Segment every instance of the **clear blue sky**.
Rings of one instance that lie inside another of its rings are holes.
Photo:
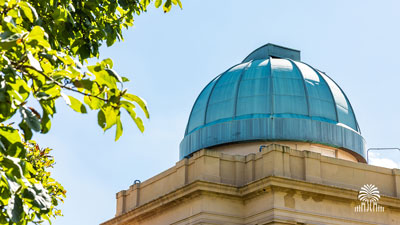
[[[400,1],[264,1],[227,1],[183,0],[183,11],[176,8],[167,14],[153,8],[136,18],[134,27],[125,33],[125,40],[110,48],[102,48],[101,59],[111,57],[114,61],[114,68],[119,74],[129,77],[132,81],[127,85],[130,91],[145,98],[149,105],[151,119],[146,122],[146,131],[142,135],[125,114],[124,133],[118,143],[114,142],[114,130],[105,133],[98,127],[95,113],[80,115],[65,106],[61,99],[58,103],[58,111],[49,134],[35,136],[41,145],[52,147],[57,161],[53,174],[68,190],[66,202],[61,207],[65,216],[55,220],[54,225],[69,225],[98,224],[114,217],[116,205],[115,193],[130,186],[136,179],[145,180],[173,166],[178,161],[178,149],[192,105],[200,91],[211,79],[231,66],[238,63],[254,49],[269,42],[301,50],[302,60],[325,72],[338,83],[350,99],[368,147],[400,147],[400,141],[400,92],[399,88],[400,32]],[[390,165],[400,165],[400,152],[374,153],[375,162]]]

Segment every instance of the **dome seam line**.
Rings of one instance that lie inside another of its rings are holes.
[[[270,88],[269,92],[271,100],[271,114],[274,115],[275,113],[274,98],[274,94],[273,96],[274,90],[273,92],[274,87],[273,82],[274,82],[273,77],[274,77],[273,75],[272,62],[272,58],[270,55],[268,61],[269,59],[270,73]],[[273,116],[272,117],[273,119]]]
[[[324,81],[327,86],[332,98],[332,102],[334,103],[335,114],[336,116],[336,120],[339,124],[339,117],[337,109],[337,104],[334,97],[333,93],[329,85],[328,84],[328,83],[323,76],[322,77],[319,71],[318,71],[314,68],[306,63],[303,63],[310,68],[316,73],[318,77]]]
[[[189,133],[189,125],[190,121],[193,111],[194,107],[192,107],[192,108],[189,115],[188,123],[185,130],[185,134]],[[218,79],[221,75],[221,74],[217,76],[209,82],[206,86],[206,87],[212,83],[214,81]],[[205,88],[203,88],[203,89],[198,96],[195,101],[194,105],[196,105],[197,102],[202,93],[204,92]],[[204,125],[204,124],[205,123],[201,124]]]
[[[243,68],[241,73],[237,82],[236,89],[236,91],[234,101],[234,111],[232,117],[233,118],[235,118],[237,114],[238,97],[239,93],[239,92],[241,81],[248,68],[249,68],[253,61],[254,60],[250,60],[247,64],[245,68]]]
[[[206,107],[204,115],[203,125],[205,125],[207,122],[207,114],[209,106],[209,103],[214,90],[216,86],[220,80],[220,78],[224,75],[230,70],[236,66],[240,64],[237,64],[233,66],[228,69],[219,75],[216,79],[214,86],[211,88],[210,93],[207,100]]]
[[[287,58],[291,63],[297,70],[302,78],[302,80],[301,78],[303,84],[305,96],[307,104],[307,108],[308,114],[307,114],[310,118],[311,116],[311,111],[310,113],[311,109],[310,111],[311,106],[310,105],[308,92],[305,81],[305,78],[302,72],[295,62],[291,59]]]
[[[347,96],[341,87],[329,76],[325,73],[321,72],[322,73],[327,77],[336,85],[343,95],[346,101],[346,102],[351,110],[353,119],[354,119],[355,125],[357,127],[355,127],[358,133],[359,132],[361,135],[361,131],[359,127],[358,122],[356,118],[355,113],[351,104]],[[336,101],[335,102],[336,104]]]

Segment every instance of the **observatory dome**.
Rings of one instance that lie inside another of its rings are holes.
[[[180,145],[180,158],[189,156],[200,149],[235,143],[262,141],[293,141],[319,144],[345,150],[360,161],[365,161],[365,142],[362,136],[352,107],[347,97],[341,88],[326,74],[301,61],[299,51],[271,44],[267,44],[255,50],[240,63],[233,66],[213,79],[201,92],[194,104],[188,121],[184,137]]]

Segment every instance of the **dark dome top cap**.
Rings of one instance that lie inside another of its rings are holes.
[[[248,62],[252,60],[264,59],[268,59],[269,57],[278,58],[288,58],[296,61],[300,61],[301,60],[300,55],[300,51],[298,50],[293,49],[273,44],[269,43],[263,46],[262,46],[255,50],[246,57],[242,62],[243,63]]]
[[[184,137],[180,145],[180,158],[187,157],[201,149],[225,144],[258,141],[295,141],[320,144],[346,150],[360,161],[365,161],[366,150],[365,141],[362,136],[351,104],[344,92],[329,76],[305,63],[300,62],[300,51],[271,44],[267,44],[255,50],[240,63],[233,66],[212,80],[201,92],[195,102],[189,117]]]

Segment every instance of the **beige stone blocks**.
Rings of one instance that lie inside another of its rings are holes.
[[[139,184],[132,185],[129,189],[116,193],[117,203],[116,217],[103,225],[158,224],[236,224],[260,225],[268,224],[400,224],[400,169],[388,169],[325,156],[313,151],[300,151],[276,144],[270,144],[259,152],[246,155],[230,155],[211,150],[202,150],[195,153],[191,158],[181,160],[173,167]],[[385,206],[385,214],[366,215],[354,212],[354,208],[359,202],[357,196],[361,186],[366,184],[375,184],[379,189],[382,198],[379,204]]]

